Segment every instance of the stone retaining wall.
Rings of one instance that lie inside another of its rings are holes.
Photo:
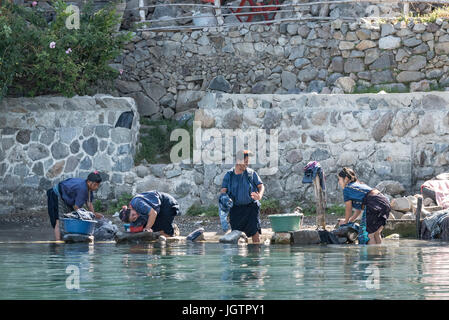
[[[127,173],[134,167],[134,157],[140,124],[138,112],[134,100],[130,98],[118,98],[106,95],[97,95],[93,97],[77,97],[69,98],[59,97],[11,98],[4,99],[0,105],[0,213],[6,213],[16,210],[40,209],[46,206],[46,190],[56,183],[70,177],[86,177],[93,170],[101,170],[104,182],[97,193],[97,198],[110,199],[121,193],[130,191],[125,183]],[[131,129],[115,126],[122,112],[134,111],[133,123]]]
[[[245,132],[258,129],[278,129],[279,153],[278,171],[273,175],[260,176],[266,185],[266,197],[279,199],[287,207],[310,204],[314,201],[313,188],[309,185],[302,184],[303,168],[310,160],[320,161],[326,174],[327,203],[343,203],[342,191],[337,184],[337,171],[344,166],[353,167],[360,179],[371,186],[377,186],[390,197],[419,193],[420,186],[424,181],[449,170],[449,93],[432,92],[425,93],[342,95],[318,95],[314,94],[294,95],[249,95],[210,93],[203,96],[195,113],[195,120],[202,122],[203,148],[211,142],[205,136],[207,129],[241,129]],[[134,191],[138,192],[157,188],[173,194],[179,201],[184,212],[194,203],[205,205],[215,204],[224,174],[233,165],[223,164],[179,164],[138,166],[131,174],[135,177]],[[264,166],[256,163],[252,167],[260,172]]]
[[[171,118],[191,107],[198,99],[197,91],[220,91],[230,93],[276,94],[308,92],[327,93],[341,93],[356,90],[375,90],[386,89],[394,92],[427,91],[437,88],[443,90],[449,86],[448,70],[449,66],[449,21],[437,19],[435,23],[416,23],[403,21],[394,24],[360,19],[354,22],[337,19],[330,22],[286,23],[279,25],[254,25],[250,27],[210,28],[192,32],[138,32],[134,40],[126,46],[124,54],[115,60],[113,67],[125,70],[116,84],[117,94],[135,97],[142,116]]]

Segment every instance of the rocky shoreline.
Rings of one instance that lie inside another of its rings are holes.
[[[37,213],[9,214],[0,216],[0,230],[13,228],[21,226],[21,230],[32,230],[36,233],[36,230],[42,230],[42,234],[51,234],[51,226],[46,212],[39,212]],[[196,229],[202,227],[208,232],[221,232],[219,217],[207,217],[182,215],[175,218],[175,222],[178,226],[182,235],[185,236]],[[303,228],[311,228],[315,226],[316,218],[315,216],[305,216],[303,222]],[[261,215],[261,225],[262,229],[271,229],[271,225],[269,217],[265,215]],[[326,218],[327,224],[331,226],[335,225],[339,217],[333,216],[327,216]],[[109,215],[104,216],[110,220],[121,229],[122,223],[116,218]],[[16,239],[18,236],[14,236]]]

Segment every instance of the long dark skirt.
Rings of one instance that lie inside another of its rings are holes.
[[[374,195],[368,194],[365,199],[364,203],[367,209],[366,214],[367,232],[370,234],[376,232],[381,226],[385,226],[391,210],[390,204],[388,199],[383,194],[379,193]]]
[[[242,231],[249,237],[253,237],[258,231],[260,235],[261,233],[260,210],[260,205],[258,202],[254,202],[247,205],[236,205],[231,208],[229,215],[230,219],[231,230],[237,230]]]

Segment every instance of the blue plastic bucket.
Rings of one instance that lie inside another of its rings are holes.
[[[86,220],[74,219],[65,218],[60,220],[62,220],[63,221],[64,225],[64,229],[66,233],[82,234],[91,235],[93,234],[97,221],[90,221]]]

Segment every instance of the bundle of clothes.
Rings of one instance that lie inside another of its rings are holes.
[[[421,239],[428,240],[435,239],[439,239],[445,241],[449,241],[449,210],[443,210],[434,212],[431,216],[426,217],[423,221],[421,227]]]
[[[340,226],[336,229],[332,231],[322,230],[318,231],[320,238],[321,244],[337,244],[354,243],[358,236],[360,231],[360,227],[357,223],[349,222],[351,223],[344,224]]]
[[[118,232],[118,227],[109,220],[103,218],[97,221],[95,227],[93,235],[96,241],[101,241],[110,240],[114,239],[115,234]],[[81,220],[90,221],[95,220],[95,214],[90,211],[83,209],[85,208],[81,208],[77,210],[63,215],[64,218],[73,219],[77,219]]]

